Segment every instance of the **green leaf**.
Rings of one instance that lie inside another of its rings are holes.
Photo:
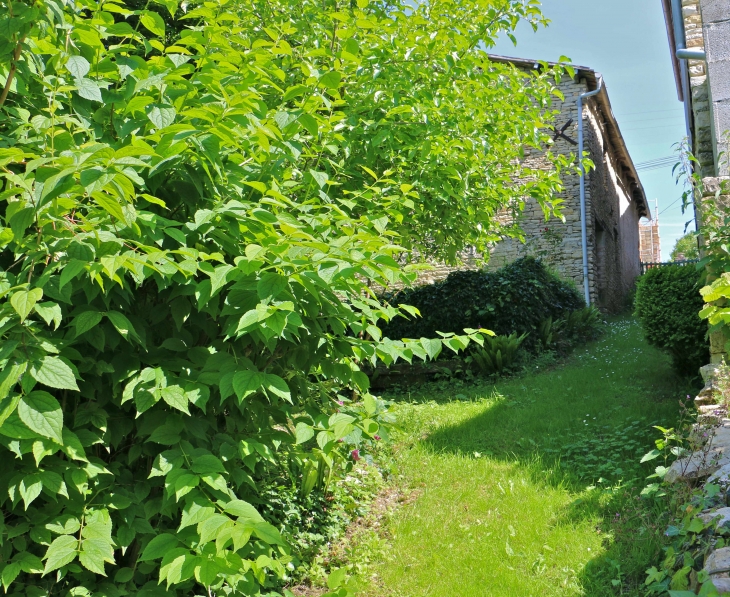
[[[165,33],[165,22],[159,14],[151,11],[143,11],[143,12],[140,18],[140,23],[151,32],[157,36],[164,37]]]
[[[7,563],[2,570],[1,578],[4,590],[7,593],[10,586],[15,580],[20,573],[21,569],[20,564],[16,563]]]
[[[286,545],[277,529],[269,523],[265,522],[258,522],[253,525],[253,530],[255,535],[270,545]]]
[[[58,389],[79,390],[72,370],[61,358],[53,356],[46,356],[40,361],[32,364],[30,372],[31,376],[39,382],[49,387]]]
[[[18,291],[13,294],[10,299],[10,304],[20,317],[21,321],[24,321],[33,309],[36,304],[43,296],[43,290],[39,288],[35,288],[28,291]]]
[[[238,518],[255,523],[265,522],[264,520],[254,506],[242,500],[234,500],[225,505],[224,509],[228,513]]]
[[[55,539],[48,548],[44,557],[46,561],[44,571],[44,575],[52,571],[62,567],[70,563],[76,558],[78,546],[78,541],[75,537],[68,535],[62,535]]]
[[[27,367],[27,363],[13,363],[5,366],[0,372],[0,405],[5,400],[13,389],[21,380],[23,374]],[[0,414],[0,424],[1,426],[4,419]],[[9,413],[4,415],[6,419]],[[0,410],[1,414],[5,411]]]
[[[318,81],[326,88],[333,89],[339,87],[342,80],[342,73],[335,71],[330,71],[322,76]]]
[[[266,390],[270,393],[286,400],[291,403],[291,395],[289,387],[285,381],[279,376],[272,374],[265,374],[264,377],[263,384]],[[235,385],[235,376],[234,378],[234,387]]]
[[[106,577],[104,565],[107,562],[114,565],[113,548],[110,540],[98,538],[92,538],[83,540],[80,554],[79,555],[79,561],[87,570]]]
[[[163,388],[160,391],[162,398],[167,404],[176,409],[190,415],[188,407],[188,399],[184,390],[179,386],[176,385]]]
[[[296,444],[300,444],[304,443],[308,441],[314,437],[314,429],[309,425],[300,422],[296,426],[295,432]]]
[[[146,108],[147,116],[157,129],[163,129],[173,124],[176,116],[176,112],[173,106],[162,104],[152,104]]]
[[[166,424],[156,428],[150,436],[148,441],[164,445],[172,445],[177,444],[180,440],[180,426],[174,423],[168,422]]]
[[[75,328],[75,336],[77,337],[96,327],[101,321],[103,317],[103,313],[96,311],[85,311],[74,318],[72,324]]]
[[[194,472],[201,474],[212,473],[216,472],[225,473],[227,472],[221,460],[212,454],[204,455],[193,458],[191,467]]]
[[[264,380],[263,374],[255,371],[245,370],[243,371],[236,372],[233,378],[233,388],[239,401],[254,393],[263,386]]]
[[[99,192],[92,193],[92,197],[97,205],[103,209],[113,217],[119,221],[124,223],[125,219],[124,214],[118,201],[112,196]]]
[[[72,56],[67,60],[66,67],[75,79],[82,79],[87,75],[90,70],[90,65],[88,61],[81,56]]]
[[[162,558],[168,551],[175,548],[179,545],[179,541],[177,537],[169,533],[163,533],[155,537],[147,544],[140,557],[139,560],[143,562]]]
[[[658,457],[663,453],[656,449],[654,449],[648,453],[643,456],[640,462],[643,463],[657,458]]]
[[[48,437],[61,444],[63,443],[63,414],[59,402],[49,393],[42,391],[35,391],[22,397],[18,405],[18,415],[21,421],[27,425],[29,429],[44,437]]]
[[[346,568],[341,568],[331,572],[328,577],[327,581],[327,585],[329,589],[335,589],[343,585],[346,578]]]
[[[121,313],[114,311],[110,311],[106,313],[109,320],[118,332],[126,339],[130,336],[135,339],[139,339],[139,336],[131,323],[127,317]]]
[[[99,86],[95,81],[85,78],[80,79],[76,79],[75,84],[77,92],[80,96],[86,99],[102,103],[103,100]]]
[[[36,474],[32,474],[22,479],[19,486],[19,492],[24,502],[24,507],[26,511],[30,505],[41,493],[43,485],[40,475]]]
[[[257,292],[260,299],[264,300],[270,298],[277,298],[288,286],[288,281],[286,277],[276,273],[266,272],[261,277],[257,284]]]
[[[56,324],[54,329],[58,329],[62,319],[62,312],[59,303],[49,302],[37,303],[35,307],[36,312],[41,316],[48,326],[50,326],[52,322]]]

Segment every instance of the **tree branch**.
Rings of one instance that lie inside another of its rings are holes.
[[[22,49],[22,45],[25,39],[26,35],[25,33],[19,40],[15,49],[14,49],[8,76],[4,87],[0,96],[0,107],[3,106],[9,92],[17,67],[17,62],[20,57]]]

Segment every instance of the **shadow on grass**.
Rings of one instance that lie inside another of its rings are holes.
[[[654,447],[653,441],[658,435],[652,425],[671,426],[677,420],[680,399],[695,388],[671,372],[667,358],[645,345],[614,366],[590,355],[598,343],[581,358],[573,359],[563,367],[541,373],[479,386],[461,385],[458,389],[439,393],[425,389],[407,398],[409,403],[450,403],[457,391],[463,403],[482,404],[476,415],[442,425],[411,440],[436,454],[448,453],[469,457],[488,457],[518,466],[525,471],[536,485],[563,489],[577,498],[556,515],[554,524],[568,524],[598,519],[598,531],[603,534],[605,551],[586,564],[578,575],[585,597],[605,597],[613,595],[643,595],[644,571],[659,559],[662,546],[662,531],[666,525],[662,508],[638,497],[652,468],[639,462],[642,455]],[[621,344],[614,347],[613,353],[620,352]]]

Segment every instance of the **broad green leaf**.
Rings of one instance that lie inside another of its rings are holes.
[[[127,340],[129,336],[139,341],[139,337],[134,327],[127,317],[121,313],[116,311],[110,311],[106,313],[109,320],[118,332]]]
[[[285,543],[277,529],[269,523],[265,522],[258,522],[253,525],[253,530],[255,535],[270,545],[285,545]]]
[[[23,500],[25,510],[27,510],[30,505],[41,493],[43,486],[41,478],[39,474],[33,474],[22,479],[19,486],[19,492]]]
[[[254,523],[264,522],[264,520],[254,506],[242,500],[234,500],[225,505],[225,511],[233,516],[246,521],[250,521]]]
[[[314,429],[309,425],[300,422],[296,426],[295,434],[296,440],[296,444],[300,444],[304,443],[308,441],[314,437]]]
[[[101,321],[103,317],[103,313],[96,311],[85,311],[74,318],[72,324],[75,328],[75,336],[77,337],[96,327]]]
[[[173,445],[178,443],[181,439],[179,426],[168,422],[164,425],[157,427],[149,437],[148,441],[164,445]]]
[[[43,296],[43,290],[39,288],[35,288],[28,291],[18,291],[13,294],[10,299],[10,304],[20,317],[21,321],[24,321],[33,309],[36,304]]]
[[[82,79],[90,72],[90,64],[83,56],[72,56],[67,59],[66,67],[75,79]]]
[[[27,425],[29,429],[44,437],[48,437],[61,444],[63,443],[63,415],[60,403],[49,393],[42,391],[35,391],[22,397],[18,405],[18,415],[21,421]]]
[[[291,403],[291,394],[288,384],[280,377],[273,374],[265,374],[263,382],[263,385],[268,392],[281,398]],[[234,385],[235,383],[235,376],[234,378]]]
[[[36,362],[32,364],[30,372],[31,376],[39,382],[49,387],[58,389],[79,390],[72,370],[60,357],[46,356],[40,362]]]
[[[4,400],[8,397],[11,391],[21,380],[21,377],[24,373],[27,367],[27,363],[15,363],[6,365],[0,372],[0,404],[4,404]],[[3,416],[4,410],[0,410],[0,426],[4,420]],[[9,413],[4,415],[6,419]]]
[[[342,80],[342,73],[335,71],[330,71],[322,76],[318,81],[326,88],[337,88],[340,84]]]
[[[54,329],[58,329],[62,319],[62,313],[60,305],[58,303],[48,302],[43,303],[38,303],[34,306],[36,311],[49,326],[53,323],[56,325]]]
[[[176,548],[179,544],[179,540],[175,535],[168,533],[163,533],[154,537],[145,547],[139,560],[143,562],[162,558],[169,550]]]
[[[101,92],[98,83],[88,78],[84,78],[80,79],[76,79],[75,82],[76,89],[79,96],[92,101],[103,102]]]
[[[188,407],[188,399],[182,387],[176,385],[174,386],[169,386],[161,389],[160,391],[162,398],[167,404],[176,409],[190,415]]]
[[[48,548],[44,557],[46,561],[44,571],[44,575],[49,573],[70,563],[76,558],[78,551],[78,541],[75,537],[67,535],[62,535],[55,539]]]
[[[269,298],[276,298],[287,288],[288,284],[287,278],[279,274],[266,272],[261,277],[257,285],[258,296],[263,300]]]
[[[0,576],[5,591],[7,594],[8,589],[15,580],[20,573],[21,569],[20,564],[12,562],[5,565]]]
[[[92,192],[92,197],[97,205],[103,209],[117,220],[121,222],[125,221],[124,213],[120,204],[114,197],[100,192]]]
[[[264,377],[261,373],[254,371],[247,370],[236,372],[232,382],[234,391],[239,400],[239,401],[254,393],[261,388],[264,383]]]
[[[157,129],[163,129],[174,123],[176,115],[174,107],[162,104],[153,104],[147,107],[147,116]]]
[[[194,472],[202,474],[218,472],[223,473],[227,472],[221,460],[212,454],[204,455],[193,458],[191,467]]]
[[[141,24],[151,32],[157,36],[164,37],[165,33],[165,23],[160,15],[152,11],[144,11],[140,19]]]

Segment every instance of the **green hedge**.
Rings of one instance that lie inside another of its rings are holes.
[[[707,324],[700,319],[698,313],[703,307],[703,300],[699,292],[701,275],[695,267],[670,265],[650,270],[640,278],[637,287],[635,308],[646,338],[649,343],[668,352],[672,357],[674,369],[682,375],[696,375],[699,368],[709,362],[709,345],[707,339]]]
[[[531,257],[524,257],[496,271],[470,270],[453,272],[443,281],[398,292],[388,297],[392,305],[408,304],[417,307],[421,314],[420,318],[407,319],[399,317],[384,328],[384,334],[392,339],[407,338],[434,337],[439,332],[460,332],[466,328],[487,328],[500,335],[529,333],[522,346],[534,352],[540,344],[539,325],[548,318],[557,319],[586,306],[584,300],[573,284],[562,280],[550,272],[541,261]]]

